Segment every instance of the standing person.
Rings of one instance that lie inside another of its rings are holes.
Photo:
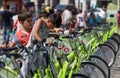
[[[101,24],[101,18],[99,14],[97,14],[96,20],[97,26],[100,26]]]
[[[6,6],[4,5],[3,7],[4,11],[2,11],[0,15],[2,18],[1,19],[3,20],[1,20],[3,32],[3,39],[2,37],[3,41],[3,45],[4,44],[8,45],[9,43],[9,39],[10,35],[9,34],[12,30],[13,26],[12,25],[12,17],[14,14],[9,11],[9,7],[11,6],[7,5]]]
[[[62,21],[63,27],[65,30],[69,30],[72,18],[72,13],[69,9],[69,6],[66,6],[66,7],[62,14]]]
[[[118,11],[117,17],[117,21],[118,25],[117,28],[117,32],[120,31],[120,11]]]
[[[80,30],[82,28],[86,28],[86,24],[85,20],[84,15],[82,12],[82,10],[79,10],[79,12],[76,16],[77,24],[76,22],[78,30]]]
[[[95,13],[91,12],[88,18],[88,24],[89,22],[88,26],[89,25],[88,27],[90,28],[94,27],[96,23],[96,19],[94,14]]]

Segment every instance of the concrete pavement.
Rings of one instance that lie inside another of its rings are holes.
[[[116,60],[112,67],[111,68],[111,78],[120,78],[120,49],[117,55]]]

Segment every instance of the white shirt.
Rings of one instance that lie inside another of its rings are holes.
[[[71,11],[67,10],[64,10],[62,15],[64,19],[63,18],[63,23],[66,24],[68,23],[72,16],[72,15]]]
[[[19,20],[17,24],[17,28],[16,32],[22,29],[23,27],[19,22]],[[13,21],[13,25],[18,19],[18,15],[14,15],[12,18]]]
[[[83,27],[85,24],[84,15],[82,14],[77,14],[76,18],[77,20],[78,25],[79,27]]]

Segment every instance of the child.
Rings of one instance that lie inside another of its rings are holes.
[[[19,22],[23,27],[23,28],[16,32],[12,39],[11,38],[10,45],[8,47],[13,47],[20,44],[20,45],[25,46],[26,46],[30,37],[31,31],[33,27],[32,24],[32,14],[29,12],[23,11],[25,12],[20,12],[22,13],[18,14],[18,18]],[[21,72],[23,76],[23,78],[25,78],[26,74],[28,73],[27,70],[27,60],[25,59],[22,63]],[[2,45],[2,47],[7,47],[6,45]]]
[[[23,27],[24,28],[22,28],[18,31],[16,33],[13,37],[14,38],[11,38],[9,46],[5,45],[2,45],[2,47],[13,47],[17,45],[17,44],[21,44],[22,46],[26,46],[27,43],[29,39],[31,31],[33,26],[32,25],[32,14],[29,12],[23,11],[25,12],[21,12],[18,16],[18,19],[20,23]]]
[[[29,39],[31,31],[33,26],[32,25],[32,14],[29,12],[23,12],[18,15],[18,19],[20,23],[23,27],[21,30],[17,31],[14,37],[13,38],[10,46],[13,46],[19,43],[24,46],[26,46],[27,43]]]
[[[61,28],[56,28],[54,27],[58,25],[58,21],[60,21],[60,19],[57,14],[52,14],[53,15],[49,15],[47,18],[41,19],[43,18],[38,19],[38,21],[36,23],[34,30],[34,36],[37,41],[40,41],[47,38],[48,36],[50,31],[54,31],[54,32],[62,30]],[[60,25],[60,24],[59,23],[59,25]]]

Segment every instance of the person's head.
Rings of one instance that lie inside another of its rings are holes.
[[[47,18],[49,15],[49,13],[45,11],[44,11],[39,14],[39,18]]]
[[[10,9],[10,5],[6,5],[6,9],[9,10]]]
[[[120,14],[120,10],[119,9],[118,14]]]
[[[64,8],[68,10],[70,9],[68,5]]]
[[[59,14],[58,8],[57,10],[55,7],[54,12],[55,14]]]
[[[30,12],[24,11],[18,14],[18,19],[20,23],[21,24],[22,24],[25,30],[28,30],[32,28],[32,13]]]
[[[3,9],[5,10],[9,10],[10,6],[8,5],[3,5]]]
[[[60,16],[57,14],[51,14],[46,20],[46,24],[49,29],[56,27],[59,27],[61,24],[61,20],[62,22],[61,16]]]
[[[82,13],[82,10],[80,8],[79,13]]]
[[[99,16],[99,14],[96,15]]]

